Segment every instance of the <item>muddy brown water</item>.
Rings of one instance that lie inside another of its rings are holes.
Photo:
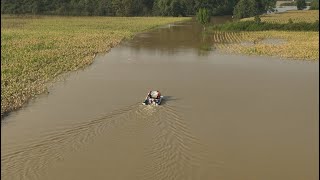
[[[92,66],[72,74],[49,89],[49,94],[38,97],[21,110],[12,113],[1,121],[1,178],[6,179],[67,179],[109,179],[116,180],[139,179],[210,180],[214,179],[225,180],[284,180],[318,179],[318,139],[319,75],[318,62],[312,62],[289,60],[281,60],[277,58],[220,54],[216,51],[203,51],[201,47],[208,42],[201,37],[201,27],[192,21],[163,26],[153,31],[139,34],[132,40],[123,43],[106,54],[99,54]],[[141,102],[150,89],[160,90],[165,97],[163,104],[157,107],[142,106]]]

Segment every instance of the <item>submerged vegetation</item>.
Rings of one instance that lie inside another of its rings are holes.
[[[53,79],[60,74],[81,68],[93,62],[93,58],[96,53],[107,51],[118,43],[123,39],[132,37],[135,33],[176,21],[185,20],[190,18],[146,18],[96,17],[48,17],[44,16],[28,17],[2,16],[1,21],[1,114],[15,109],[21,106],[30,98],[42,92],[46,91],[46,83]]]
[[[276,56],[284,58],[300,59],[307,60],[319,60],[319,32],[301,32],[279,31],[274,31],[240,32],[234,32],[212,31],[212,40],[215,47],[224,52],[231,53],[237,53],[251,55],[261,55]]]
[[[198,22],[202,24],[205,31],[205,26],[209,23],[210,19],[210,16],[207,9],[203,8],[200,8],[197,14],[196,13],[196,18]]]
[[[319,21],[316,21],[312,23],[303,22],[293,23],[293,22],[289,20],[287,24],[281,23],[273,23],[265,22],[247,21],[229,22],[224,24],[213,26],[212,28],[216,30],[231,31],[264,31],[268,30],[291,31],[319,31]]]
[[[265,15],[261,16],[261,22],[253,21],[254,17],[242,19],[241,21],[229,23],[217,26],[211,27],[210,32],[212,35],[212,40],[216,48],[222,51],[233,53],[239,53],[251,55],[258,55],[279,56],[284,58],[288,58],[308,60],[319,60],[319,11],[289,11],[284,13],[279,14]]]
[[[261,22],[278,23],[288,23],[290,19],[295,23],[302,22],[313,23],[318,20],[319,22],[319,10],[314,10],[302,11],[294,10],[292,11],[288,11],[284,13],[278,13],[263,15],[260,16],[261,20]],[[246,18],[240,20],[242,21],[254,20],[254,17],[249,17],[251,18]]]

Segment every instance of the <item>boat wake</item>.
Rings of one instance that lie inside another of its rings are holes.
[[[2,151],[1,156],[1,177],[5,179],[40,179],[53,162],[63,160],[65,152],[73,152],[93,141],[96,137],[107,131],[109,132],[116,129],[124,136],[129,133],[135,135],[148,131],[148,135],[151,139],[152,145],[145,148],[144,153],[148,160],[139,169],[137,177],[139,179],[197,179],[197,170],[205,154],[205,150],[197,138],[193,136],[187,124],[179,112],[178,108],[167,103],[161,106],[143,106],[140,102],[134,104],[101,116],[101,117],[82,123],[76,124],[71,127],[60,130],[57,130],[42,137],[29,142],[24,146],[18,146],[6,147],[6,151]],[[124,141],[116,136],[112,137],[118,141]]]

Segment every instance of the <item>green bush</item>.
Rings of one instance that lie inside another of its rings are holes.
[[[198,22],[202,24],[204,29],[205,29],[205,26],[209,23],[210,19],[210,16],[208,10],[205,8],[200,8],[198,11],[197,15],[196,13],[196,18]]]
[[[319,0],[313,0],[310,5],[310,10],[319,10]]]
[[[240,0],[236,5],[233,12],[233,16],[238,19],[249,17],[255,16],[256,15],[258,10],[257,11],[256,1],[254,0]]]
[[[299,10],[302,10],[306,8],[306,1],[304,0],[297,0],[297,4],[296,2],[297,6],[298,11]]]

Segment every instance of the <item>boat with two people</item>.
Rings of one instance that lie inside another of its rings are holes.
[[[161,104],[163,97],[159,91],[155,90],[151,91],[150,90],[146,97],[143,103],[141,104],[146,105],[154,105],[156,106]]]

